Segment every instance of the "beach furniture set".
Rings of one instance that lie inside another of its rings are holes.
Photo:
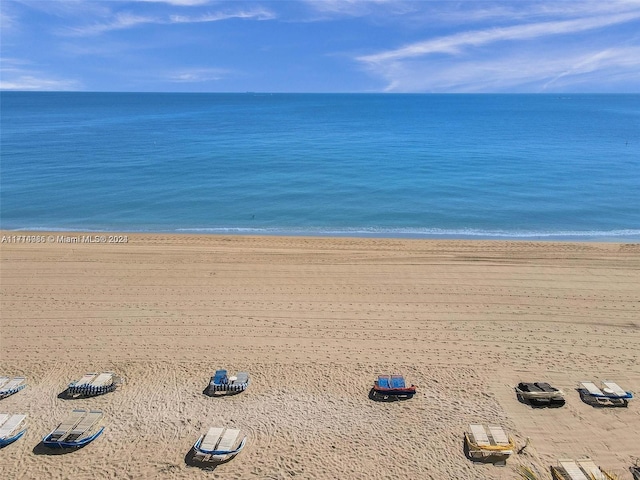
[[[516,447],[513,438],[507,435],[501,426],[493,425],[486,426],[479,424],[470,424],[468,432],[465,432],[465,445],[467,449],[469,457],[473,459],[485,459],[489,457],[495,457],[495,461],[505,461],[514,451]]]
[[[100,410],[75,409],[41,441],[44,446],[52,448],[79,448],[86,445],[94,440],[102,434],[104,428],[101,424],[104,415]],[[113,391],[121,383],[121,379],[112,372],[87,373],[80,380],[70,383],[65,392],[72,397],[83,396],[87,397],[99,395]],[[13,415],[0,413],[0,448],[10,444],[23,436],[27,429],[24,425],[26,421],[26,415],[20,414]],[[17,392],[26,386],[26,380],[23,376],[12,379],[3,376],[0,380],[2,396],[0,398],[4,398]]]
[[[404,377],[398,374],[393,374],[391,375],[379,375],[376,381],[374,381],[373,392],[374,397],[383,399],[398,398],[412,398],[416,391],[416,386],[414,385],[407,386]]]
[[[551,469],[552,476],[554,480],[612,480],[618,478],[598,467],[590,458],[577,459],[579,460],[565,459],[560,459],[557,466],[552,466]]]
[[[16,377],[12,378],[6,377],[0,377],[0,400],[14,394],[26,387],[26,381],[25,377]]]
[[[534,406],[561,406],[565,404],[564,392],[556,388],[545,382],[531,382],[533,383],[520,382],[515,388],[518,397]]]
[[[215,427],[211,427],[206,434],[200,436],[193,447],[195,459],[205,463],[209,462],[220,463],[228,461],[237,455],[244,447],[246,443],[246,436],[240,440],[240,430],[236,429]]]
[[[69,384],[67,388],[67,394],[72,397],[83,396],[93,396],[100,395],[114,391],[121,382],[120,378],[116,376],[113,372],[105,372],[103,373],[87,373],[80,379]]]
[[[200,436],[193,446],[193,458],[205,465],[225,462],[230,460],[242,451],[246,443],[247,437],[241,437],[241,433],[238,429],[219,427],[211,427],[206,433]],[[236,394],[245,391],[249,384],[249,376],[247,372],[239,372],[229,377],[227,370],[219,368],[214,374],[205,390],[206,394],[212,396]]]
[[[6,446],[14,442],[23,436],[27,429],[23,428],[27,416],[23,414],[10,414],[0,413],[0,447]]]
[[[601,381],[602,387],[598,387],[594,382],[588,381],[580,382],[577,390],[580,394],[582,400],[586,403],[595,406],[618,406],[627,407],[628,403],[634,397],[632,393],[623,389],[615,382],[608,380]],[[515,388],[516,393],[519,398],[529,403],[533,406],[561,406],[565,404],[565,393],[545,382],[537,382],[529,383],[521,382]]]
[[[0,413],[0,448],[4,447],[14,442],[23,436],[27,429],[23,428],[26,421],[26,415],[22,414],[16,414]],[[26,377],[0,377],[0,400],[8,397],[18,392],[26,387]]]
[[[603,388],[599,388],[595,383],[588,381],[580,382],[579,391],[582,399],[587,403],[598,406],[628,406],[628,403],[633,397],[632,393],[624,390],[614,382],[607,380],[601,382]]]
[[[43,439],[42,444],[51,448],[78,448],[86,445],[94,440],[102,434],[104,427],[99,425],[103,417],[103,412],[96,410],[92,410],[76,409],[71,412],[56,428]]]
[[[42,444],[47,447],[62,449],[83,447],[100,436],[105,429],[102,425],[103,411],[76,408],[43,439]],[[468,431],[464,433],[466,453],[470,459],[488,460],[494,463],[504,462],[516,449],[515,440],[498,425],[470,424]],[[221,427],[210,427],[206,433],[200,436],[193,446],[193,458],[205,464],[227,462],[243,450],[247,439],[238,429]],[[577,460],[561,459],[551,470],[554,480],[610,480],[615,478],[595,465],[592,460],[586,458]],[[580,382],[579,391],[585,402],[600,405],[626,406],[633,395],[612,381],[604,380],[601,389],[592,382]],[[114,391],[122,380],[112,372],[88,373],[78,380],[67,385],[67,394],[71,396],[95,396]],[[521,382],[515,388],[518,397],[536,406],[561,405],[565,403],[564,393],[545,382]],[[401,374],[378,375],[372,390],[374,396],[384,398],[412,398],[416,391],[416,385],[408,385]],[[234,376],[229,376],[227,370],[218,369],[211,379],[204,393],[211,395],[241,393],[249,386],[249,375],[245,372],[239,372]],[[26,431],[26,415],[0,413],[0,448],[9,445],[23,436]],[[0,399],[16,393],[26,386],[26,379],[22,377],[0,377]],[[537,478],[529,468],[522,467],[522,478],[533,479]],[[640,480],[640,466],[630,467],[634,478]]]
[[[245,372],[239,372],[234,376],[228,376],[227,370],[221,369],[216,371],[214,375],[211,379],[206,391],[208,395],[213,395],[219,392],[224,393],[238,393],[244,391],[248,387],[249,381],[249,375]]]

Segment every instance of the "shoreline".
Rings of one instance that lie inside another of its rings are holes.
[[[210,478],[211,473],[184,462],[192,444],[211,426],[235,426],[248,436],[247,446],[236,459],[215,469],[216,478],[334,478],[337,471],[344,478],[417,478],[506,480],[516,478],[521,464],[546,475],[559,458],[589,458],[627,480],[637,453],[635,442],[640,424],[638,398],[626,408],[597,409],[582,402],[575,389],[579,381],[610,379],[634,393],[640,392],[638,299],[640,295],[640,244],[604,242],[567,242],[117,233],[105,235],[127,236],[127,242],[0,243],[2,308],[1,375],[26,375],[28,388],[2,401],[2,412],[27,413],[29,430],[22,439],[3,449],[0,465],[9,478],[91,478],[124,474],[136,478]],[[82,449],[66,455],[44,455],[35,446],[73,408],[97,408],[105,413],[104,435]],[[531,438],[524,453],[511,455],[505,468],[471,462],[462,451],[463,435],[470,423],[501,424],[521,448]],[[66,400],[59,395],[68,384],[90,371],[114,371],[126,380],[115,392],[84,400]],[[562,408],[534,409],[517,401],[513,388],[521,381],[547,381],[565,392],[567,403]],[[400,373],[419,390],[411,401],[375,402],[367,396],[377,374]],[[211,398],[201,393],[217,368],[249,372],[251,384],[244,393],[226,398]],[[79,237],[79,232],[19,232],[27,234]],[[104,232],[83,232],[92,239]]]
[[[188,229],[148,231],[120,230],[58,229],[0,229],[0,238],[21,236],[40,237],[44,236],[45,244],[52,235],[55,243],[58,236],[76,237],[104,235],[122,235],[133,236],[162,235],[195,236],[262,237],[270,238],[275,237],[307,238],[370,239],[416,240],[433,241],[468,241],[529,242],[570,243],[608,243],[631,244],[640,243],[640,234],[635,232],[631,234],[623,233],[628,231],[600,232],[588,232],[572,234],[558,234],[554,233],[542,234],[505,234],[492,232],[466,233],[427,233],[355,231],[328,231],[324,233],[317,231],[269,229],[232,228],[220,229]]]

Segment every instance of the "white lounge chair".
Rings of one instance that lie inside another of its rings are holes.
[[[629,401],[633,398],[632,393],[624,391],[619,385],[611,381],[602,381],[603,388],[601,390],[595,383],[588,381],[584,381],[580,383],[579,390],[581,394],[581,398],[587,403],[594,405],[609,406],[627,406]]]
[[[101,411],[77,409],[72,411],[70,415],[62,422],[48,435],[43,440],[43,445],[54,448],[76,448],[84,446],[100,436],[105,427],[98,427],[98,423],[102,419],[103,415]]]
[[[600,469],[590,458],[584,458],[576,461],[569,459],[562,459],[558,460],[558,466],[550,468],[554,480],[609,480],[614,478],[614,477]]]
[[[195,458],[203,462],[222,462],[230,460],[238,454],[244,448],[246,441],[246,436],[238,443],[238,439],[240,434],[240,430],[216,427],[211,427],[205,435],[202,435],[194,445]]]
[[[0,400],[14,394],[26,387],[26,381],[25,377],[16,377],[12,378],[6,377],[0,377]]]
[[[115,390],[119,381],[113,372],[105,372],[100,374],[94,373],[87,373],[80,379],[69,384],[67,389],[67,393],[72,396],[94,396],[104,394]]]
[[[21,428],[26,419],[26,415],[22,414],[0,414],[0,447],[4,447],[14,442],[24,435],[27,429],[26,428],[22,429]]]
[[[508,436],[500,426],[490,425],[487,427],[489,431],[483,425],[477,424],[470,424],[470,433],[465,433],[465,440],[468,451],[471,458],[477,458],[496,457],[503,460],[509,457],[513,452],[515,448],[515,444],[512,438]]]

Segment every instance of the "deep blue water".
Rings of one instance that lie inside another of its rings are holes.
[[[248,94],[31,93],[1,91],[0,228],[31,229],[237,233],[425,237],[486,237],[615,240],[640,240],[640,95],[492,95]]]

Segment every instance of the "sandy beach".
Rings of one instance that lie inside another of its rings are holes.
[[[27,413],[29,430],[23,438],[0,451],[0,466],[5,478],[62,478],[377,479],[417,478],[445,480],[518,478],[518,466],[525,465],[550,478],[549,469],[560,458],[590,457],[600,466],[630,480],[629,468],[640,455],[640,399],[631,401],[628,408],[595,408],[582,402],[576,390],[579,381],[611,379],[634,394],[640,392],[640,244],[429,240],[129,234],[119,244],[81,241],[85,234],[36,232],[47,240],[43,243],[4,241],[0,244],[1,316],[0,375],[28,377],[28,387],[0,403],[0,413]],[[84,448],[60,456],[36,447],[71,409],[87,407],[105,411],[105,434]],[[463,452],[463,435],[470,422],[501,424],[526,450],[510,457],[505,467],[471,462]],[[195,440],[211,426],[237,426],[248,436],[246,449],[232,461],[207,472],[185,461]],[[59,398],[68,384],[86,372],[111,370],[126,380],[114,393],[81,400]],[[563,408],[534,409],[515,398],[514,387],[519,381],[546,381],[564,390],[568,401]],[[418,395],[408,401],[378,402],[369,399],[368,393],[379,373],[400,373],[418,388]],[[249,372],[251,384],[245,393],[213,399],[202,392],[217,368]],[[1,236],[14,237],[18,232],[0,232]]]

